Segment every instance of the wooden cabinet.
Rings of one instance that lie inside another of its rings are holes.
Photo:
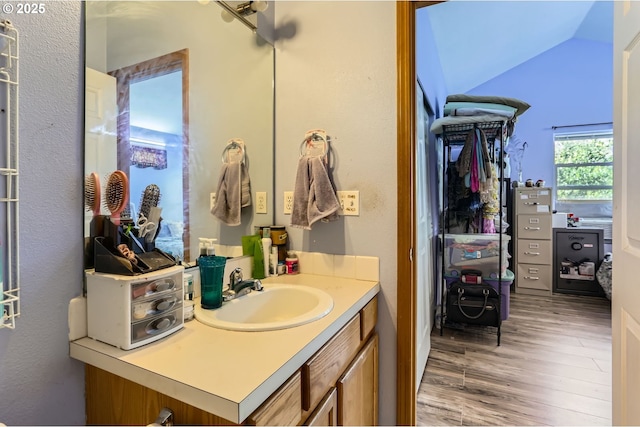
[[[360,352],[347,370],[338,381],[337,385],[338,393],[338,424],[346,426],[364,426],[377,425],[378,409],[378,336],[374,335]]]
[[[307,419],[304,425],[311,426],[338,426],[337,417],[338,405],[337,394],[338,396],[337,390],[334,386],[330,391],[323,399],[314,411]]]
[[[529,294],[550,295],[552,290],[552,231],[551,188],[525,187],[516,187],[514,191],[514,199],[516,223],[514,228],[516,233],[515,239],[516,285],[517,292]]]
[[[90,365],[86,365],[85,370],[86,420],[87,425],[133,425],[144,426],[153,422],[164,407],[170,408],[174,414],[174,425],[235,425],[230,421],[185,403],[173,397],[163,394],[121,377]]]
[[[375,297],[360,311],[273,394],[244,421],[245,425],[360,425],[376,425],[378,412],[378,336],[374,333],[377,319],[377,297]],[[162,408],[166,407],[174,411],[174,425],[238,425],[230,421],[98,368],[86,365],[86,412],[88,425],[146,425],[154,421]]]
[[[301,387],[301,376],[299,370],[277,391],[250,416],[247,420],[248,425],[262,426],[277,425],[296,425],[300,424],[302,414]]]

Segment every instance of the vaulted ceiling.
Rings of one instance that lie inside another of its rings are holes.
[[[424,18],[430,21],[448,93],[463,93],[544,52],[572,38],[581,38],[612,44],[613,32],[613,1],[486,1],[452,0],[433,6],[420,9],[418,13],[418,26]]]

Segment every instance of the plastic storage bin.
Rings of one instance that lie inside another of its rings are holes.
[[[482,271],[482,277],[497,277],[499,268],[499,254],[500,250],[499,241],[500,234],[446,234],[444,247],[445,253],[445,275],[451,275],[460,274],[463,269],[473,269]],[[509,265],[509,259],[508,244],[511,238],[509,235],[502,234],[502,256],[501,273],[504,275]]]
[[[497,275],[491,278],[483,277],[483,281],[491,285],[500,293],[499,283],[500,281],[502,286],[501,297],[501,316],[502,320],[506,320],[509,316],[510,302],[510,287],[515,277],[514,273],[510,270],[507,269],[500,279],[497,278]]]

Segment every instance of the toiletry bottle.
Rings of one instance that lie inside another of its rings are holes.
[[[262,246],[264,257],[264,269],[265,277],[269,277],[270,275],[269,267],[271,255],[271,249],[272,241],[270,237],[270,229],[267,227],[263,228]]]
[[[271,247],[271,251],[269,259],[270,272],[273,276],[277,276],[278,274],[277,268],[278,262],[278,247],[274,245],[274,246]]]

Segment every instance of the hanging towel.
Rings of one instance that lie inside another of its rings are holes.
[[[240,162],[231,162],[222,164],[217,188],[216,201],[211,211],[214,216],[227,225],[232,226],[237,226],[241,224],[240,216],[241,212],[241,208],[251,205],[250,179],[244,163]]]
[[[339,201],[332,183],[329,177],[322,158],[318,156],[304,156],[299,159],[294,189],[291,226],[310,230],[312,225],[319,220],[326,222],[336,220],[338,216],[337,212],[340,207]]]

